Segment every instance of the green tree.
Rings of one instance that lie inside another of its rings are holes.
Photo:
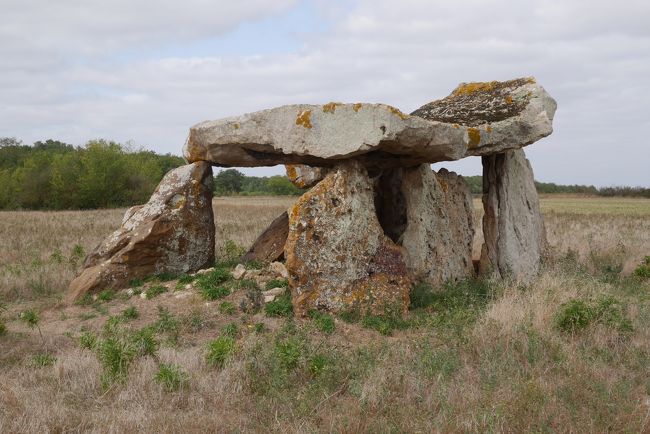
[[[227,195],[240,193],[245,179],[245,175],[236,169],[229,169],[219,172],[214,179],[215,195]]]

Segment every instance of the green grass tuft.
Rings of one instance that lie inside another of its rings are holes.
[[[235,341],[232,337],[222,336],[208,343],[206,355],[206,361],[209,366],[219,368],[223,367],[230,356],[234,352],[235,346]]]
[[[178,365],[160,363],[158,370],[153,379],[164,388],[168,392],[174,392],[186,386],[189,381],[189,375],[183,371]]]
[[[285,293],[277,297],[274,301],[270,302],[265,305],[265,311],[267,316],[276,317],[290,317],[293,313],[293,308],[289,291],[286,291]]]

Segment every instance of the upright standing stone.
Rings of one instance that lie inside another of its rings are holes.
[[[529,162],[526,158],[523,150],[519,149],[482,157],[483,167],[483,204],[484,208],[483,229],[485,242],[482,247],[480,269],[482,275],[494,275],[498,277],[510,277],[523,282],[528,282],[539,272],[540,262],[547,247],[546,235],[534,181],[533,171]]]
[[[402,311],[407,309],[409,300],[408,296],[411,284],[403,257],[403,250],[384,234],[376,215],[372,182],[363,167],[357,162],[346,162],[331,172],[318,184],[300,198],[289,213],[289,233],[285,250],[286,264],[289,276],[294,308],[297,315],[305,315],[312,309],[320,309],[338,312],[354,309],[382,314],[387,309]]]
[[[418,281],[424,281],[435,286],[450,280],[464,279],[475,275],[472,260],[472,246],[474,233],[472,196],[465,181],[455,173],[442,169],[436,174],[427,163],[414,168],[405,169],[402,185],[402,191],[405,199],[407,214],[407,225],[402,238],[402,244],[407,252],[406,261],[412,277]]]
[[[87,258],[81,275],[71,282],[68,297],[70,301],[77,299],[90,292],[96,292],[106,288],[117,288],[127,286],[132,279],[165,272],[178,274],[198,270],[214,262],[215,230],[212,206],[212,194],[213,182],[211,166],[205,162],[197,162],[174,169],[167,173],[158,186],[147,204],[130,208],[125,214],[121,227],[103,241]]]

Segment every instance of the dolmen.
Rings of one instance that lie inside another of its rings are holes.
[[[479,275],[528,282],[538,273],[547,245],[532,169],[522,148],[550,134],[557,103],[532,77],[507,81],[460,84],[448,97],[428,103],[408,115],[387,104],[333,103],[322,105],[289,105],[224,119],[202,122],[190,128],[183,155],[189,164],[166,174],[148,204],[128,210],[122,226],[87,257],[83,273],[71,283],[70,301],[106,287],[125,287],[131,279],[161,272],[193,272],[214,261],[214,234],[211,167],[254,167],[284,164],[290,181],[306,191],[285,214],[280,215],[253,245],[243,260],[286,261],[295,315],[302,316],[315,309],[341,313],[352,310],[374,313],[407,311],[411,287],[423,281],[434,286]],[[462,177],[446,170],[432,171],[430,164],[468,157],[481,157],[483,166],[483,244],[479,261],[473,262],[474,212],[471,192]]]

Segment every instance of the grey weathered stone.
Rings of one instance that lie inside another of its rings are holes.
[[[546,235],[534,181],[533,172],[529,162],[526,158],[523,150],[512,150],[505,153],[483,157],[483,204],[484,208],[483,229],[485,242],[482,247],[480,266],[480,274],[501,277],[510,277],[523,282],[529,282],[538,272],[541,260],[547,248]]]
[[[358,162],[348,162],[338,167],[298,200],[289,213],[289,233],[285,248],[286,266],[288,270],[294,308],[296,315],[306,315],[310,309],[322,309],[337,312],[354,309],[383,313],[384,309],[395,309],[404,312],[408,305],[408,295],[411,284],[403,257],[404,251],[384,235],[375,211],[373,185],[364,168]]]
[[[474,273],[472,258],[472,246],[474,233],[472,196],[465,181],[455,173],[442,168],[437,174],[426,164],[415,168],[405,169],[401,185],[406,213],[406,226],[401,238],[401,244],[406,250],[406,262],[412,277],[416,281],[424,281],[434,286],[450,281],[472,277]]]
[[[260,166],[282,164],[303,164],[322,167],[331,167],[347,159],[355,159],[368,167],[398,167],[458,159],[470,155],[482,155],[525,146],[551,133],[555,102],[533,79],[520,79],[502,83],[476,83],[459,86],[449,97],[416,110],[413,117],[385,104],[351,104],[331,103],[323,105],[290,105],[219,120],[203,122],[192,127],[185,145],[184,154],[188,161],[204,160],[220,166]],[[450,105],[450,116],[445,115],[445,105]]]
[[[198,162],[174,169],[167,173],[154,192],[147,204],[130,208],[126,213],[121,227],[103,241],[86,259],[81,275],[71,282],[68,299],[77,299],[90,292],[94,292],[110,287],[114,288],[125,287],[133,279],[164,272],[179,273],[191,272],[210,265],[214,260],[215,231],[212,207],[212,170],[208,163]]]

